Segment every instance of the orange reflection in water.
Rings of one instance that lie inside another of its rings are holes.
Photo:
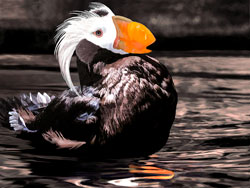
[[[169,170],[163,169],[157,167],[151,166],[140,166],[132,165],[133,164],[129,165],[129,169],[130,173],[138,173],[149,174],[153,174],[155,175],[151,176],[142,177],[142,179],[146,179],[163,180],[172,179],[174,176],[174,172]]]

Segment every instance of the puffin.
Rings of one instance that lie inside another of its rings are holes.
[[[81,11],[74,11],[72,17],[66,20],[57,28],[55,54],[59,64],[62,76],[69,88],[57,96],[50,96],[46,93],[28,94],[23,94],[19,97],[0,99],[0,123],[4,126],[15,131],[17,135],[30,139],[32,143],[37,143],[40,147],[69,152],[78,151],[84,156],[136,156],[149,155],[161,149],[167,142],[171,128],[175,118],[178,96],[170,73],[164,65],[154,58],[147,55],[152,51],[146,48],[156,41],[151,31],[144,25],[122,16],[115,15],[105,4],[95,2],[90,4],[89,10]],[[72,81],[70,71],[70,64],[75,54],[80,84],[76,87]]]

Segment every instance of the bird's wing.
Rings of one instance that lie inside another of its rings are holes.
[[[98,122],[99,98],[94,96],[94,88],[90,87],[86,87],[81,90],[77,88],[76,89],[80,95],[78,95],[73,91],[69,89],[65,91],[59,96],[54,99],[47,107],[43,109],[41,113],[37,116],[35,121],[34,126],[47,142],[51,143],[59,148],[70,149],[75,149],[87,144],[91,144],[91,142],[95,136]]]
[[[144,119],[148,118],[148,116],[158,116],[156,111],[163,111],[165,110],[164,106],[168,105],[170,109],[174,106],[176,99],[176,95],[171,77],[166,68],[154,60],[147,58],[143,59],[138,56],[130,56],[119,60],[108,66],[103,70],[104,78],[102,82],[103,87],[100,88],[101,104],[101,113],[103,113],[104,121],[103,128],[105,133],[110,136],[116,135],[116,134],[124,129],[123,125],[125,126],[129,125],[138,118],[145,117]]]

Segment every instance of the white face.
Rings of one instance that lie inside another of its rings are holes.
[[[88,22],[89,21],[91,23],[87,33],[85,39],[101,47],[109,50],[115,53],[123,54],[127,54],[125,51],[112,48],[117,35],[117,32],[115,26],[113,22],[112,16],[106,15],[108,16],[101,17],[97,17],[89,18]]]
[[[60,25],[57,30],[57,34],[55,38],[57,42],[55,50],[55,54],[58,60],[60,67],[62,75],[68,86],[74,91],[78,93],[75,88],[72,82],[70,74],[70,65],[71,59],[74,53],[77,46],[81,40],[85,39],[101,47],[109,50],[115,53],[124,54],[128,54],[122,50],[113,49],[113,45],[116,38],[116,29],[112,19],[113,13],[109,8],[104,5],[100,3],[92,3],[92,8],[90,11],[76,12],[75,13],[77,16],[70,18]],[[109,13],[105,16],[99,16],[94,12],[101,9]]]

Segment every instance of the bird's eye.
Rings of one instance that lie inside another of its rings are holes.
[[[103,33],[104,32],[100,29],[92,33],[94,34],[94,35],[98,37],[102,37]]]

